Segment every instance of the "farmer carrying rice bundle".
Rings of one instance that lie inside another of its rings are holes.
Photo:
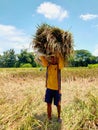
[[[59,123],[61,120],[60,116],[61,110],[61,69],[64,67],[68,60],[68,56],[69,57],[73,50],[73,41],[71,33],[66,31],[66,32],[56,27],[53,27],[46,24],[42,24],[41,26],[38,26],[35,36],[33,40],[33,46],[36,51],[36,60],[41,64],[46,67],[47,67],[46,76],[46,88],[45,101],[47,104],[47,109],[48,119],[51,120],[52,106],[52,101],[54,98],[54,105],[56,105],[57,106],[58,118]]]

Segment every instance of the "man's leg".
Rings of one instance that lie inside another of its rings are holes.
[[[61,93],[60,95],[58,91],[57,91],[54,99],[54,103],[57,107],[58,118],[58,122],[61,122],[61,118],[60,113],[61,115]]]
[[[61,104],[58,104],[57,108],[58,114],[58,122],[61,123],[62,121],[61,116],[60,118],[61,110]]]
[[[47,109],[48,119],[51,120],[52,107],[51,103],[47,103]]]
[[[58,119],[60,119],[61,110],[61,106],[62,105],[58,104],[57,109],[58,115]]]
[[[51,119],[52,107],[52,90],[48,89],[46,89],[45,100],[45,101],[47,104],[47,113],[48,119]]]

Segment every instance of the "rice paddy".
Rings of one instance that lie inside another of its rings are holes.
[[[44,103],[45,87],[45,69],[40,70],[39,68],[25,69],[18,69],[14,68],[12,69],[0,69],[0,130],[98,130],[98,68],[66,68],[62,70],[62,102],[61,104],[62,108],[61,115],[62,119],[62,123],[58,123],[57,120],[57,113],[56,108],[53,104],[52,115],[52,121],[48,123],[47,116],[47,110],[45,101]]]

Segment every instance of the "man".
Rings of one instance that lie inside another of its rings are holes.
[[[60,54],[57,56],[50,56],[48,60],[43,56],[40,57],[40,59],[42,63],[43,66],[47,67],[46,76],[46,88],[45,101],[47,104],[47,109],[48,119],[51,120],[52,116],[51,118],[52,110],[52,102],[54,98],[54,105],[58,106],[57,107],[58,117],[58,122],[61,122],[60,114],[61,112],[61,68],[65,67],[64,66],[64,61],[61,55]]]

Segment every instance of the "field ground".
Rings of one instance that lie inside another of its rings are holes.
[[[50,124],[47,120],[46,109],[46,103],[44,102],[45,88],[45,69],[40,70],[39,68],[35,69],[17,69],[13,68],[15,69],[0,69],[0,130],[98,130],[98,69],[78,68],[66,68],[62,70],[62,104],[61,102],[62,107],[62,111],[61,115],[62,119],[62,124],[57,123],[57,113],[56,108],[53,104],[53,109],[52,113],[53,117],[52,121]]]

